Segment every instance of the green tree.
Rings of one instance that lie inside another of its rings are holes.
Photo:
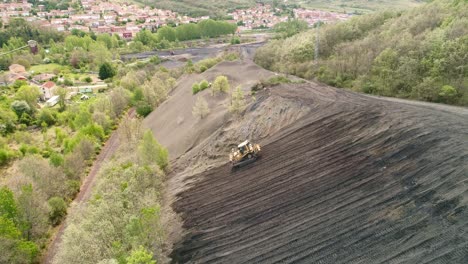
[[[212,86],[212,95],[214,95],[219,92],[228,92],[230,89],[230,85],[228,80],[226,76],[218,76],[215,80]]]
[[[458,91],[453,87],[449,85],[445,85],[440,89],[439,96],[440,100],[445,103],[451,104],[455,103],[458,96]]]
[[[41,109],[37,117],[37,124],[40,125],[43,123],[44,123],[48,126],[50,126],[54,125],[57,121],[57,112],[49,108],[44,108],[42,109]]]
[[[110,63],[106,62],[102,64],[99,69],[99,77],[101,80],[105,80],[109,78],[111,78],[115,76],[116,72],[114,68]]]
[[[201,91],[205,90],[205,89],[209,88],[209,84],[208,81],[204,80],[200,82],[199,86]]]
[[[16,94],[16,99],[21,101],[22,100],[26,102],[27,102],[31,109],[36,109],[38,99],[41,94],[40,90],[37,87],[26,85],[20,87]]]
[[[39,194],[37,192],[33,187],[32,184],[27,184],[22,187],[20,192],[18,196],[19,220],[19,226],[24,238],[28,240],[31,240],[39,238],[43,236],[47,229],[47,218],[46,213],[47,211],[42,204],[43,200],[39,198]]]
[[[192,87],[192,94],[196,94],[200,91],[200,87],[198,83],[194,83]]]
[[[13,110],[9,109],[5,109],[0,107],[0,133],[4,135],[5,135],[14,131],[15,129],[15,124],[17,120],[17,116]]]
[[[144,133],[144,134],[142,139],[139,144],[138,149],[142,163],[146,165],[150,165],[156,163],[160,169],[164,171],[168,169],[169,162],[168,159],[168,153],[167,149],[160,145],[154,137],[152,132],[149,130]]]
[[[143,247],[141,245],[139,248],[132,251],[131,254],[126,260],[128,264],[156,264],[156,262],[153,258],[152,254]]]
[[[48,200],[48,203],[50,208],[49,215],[49,219],[53,226],[55,226],[59,224],[67,213],[67,205],[63,198],[59,197],[53,197]]]
[[[1,215],[0,216],[0,240],[5,238],[12,239],[18,239],[21,237],[21,233],[17,228],[13,220]],[[1,241],[0,244],[1,246]]]
[[[0,190],[0,216],[5,217],[8,219],[16,219],[17,217],[17,211],[18,211],[16,203],[14,197],[13,192],[7,187],[1,187]]]
[[[158,39],[161,40],[165,39],[171,42],[174,42],[176,39],[176,33],[174,29],[174,28],[168,26],[164,26],[157,30]]]
[[[293,19],[286,22],[282,22],[275,25],[274,28],[278,38],[287,38],[299,33],[308,29],[308,25],[307,22],[301,20],[295,19]]]
[[[153,109],[149,103],[143,101],[139,101],[137,104],[137,106],[136,111],[139,116],[145,117],[149,115],[153,110]]]
[[[62,87],[57,87],[54,92],[55,94],[59,96],[59,100],[58,102],[60,107],[60,111],[64,111],[66,108],[66,104],[65,104],[67,93],[68,95],[68,89],[66,89]]]
[[[244,96],[244,94],[240,86],[238,86],[232,93],[232,99],[231,104],[228,110],[236,114],[240,114],[244,110],[246,106],[246,102]]]
[[[114,48],[112,40],[112,37],[108,34],[98,34],[97,37],[96,41],[105,44],[105,45],[109,50],[113,48]]]
[[[25,113],[31,113],[31,108],[27,102],[23,100],[21,101],[15,101],[11,104],[11,108],[14,110],[18,117],[20,117]]]
[[[154,34],[149,31],[145,29],[142,30],[135,35],[134,41],[136,41],[140,42],[144,45],[147,46],[154,47],[156,43],[156,38]]]
[[[108,63],[108,66],[112,66],[108,68],[109,70],[111,69],[113,70],[108,72],[108,73],[112,73],[109,78],[113,77],[115,74],[115,70],[112,65],[107,62],[111,60],[113,55],[107,48],[104,43],[98,43],[94,42],[90,44],[90,48],[89,53],[91,58],[94,65],[102,65]]]

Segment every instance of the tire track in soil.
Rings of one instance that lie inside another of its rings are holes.
[[[115,152],[118,148],[120,143],[119,138],[119,128],[113,132],[107,141],[104,147],[99,154],[93,164],[90,171],[80,187],[80,191],[72,203],[81,203],[86,202],[89,198],[97,176],[104,162],[108,160]],[[51,264],[61,242],[62,237],[66,226],[66,218],[60,225],[57,231],[49,244],[48,248],[42,263]],[[129,117],[134,118],[136,115],[135,109],[131,108],[127,114]]]
[[[173,207],[181,216],[188,234],[176,245],[172,255],[173,263],[468,263],[468,198],[468,117],[465,109],[460,108],[460,113],[454,114],[455,108],[445,111],[426,103],[423,107],[409,103],[391,102],[322,87],[316,88],[313,84],[298,86],[294,90],[278,89],[270,92],[303,101],[313,106],[311,114],[274,136],[263,146],[261,159],[232,173],[228,164],[194,176],[186,180],[189,189],[178,194]]]

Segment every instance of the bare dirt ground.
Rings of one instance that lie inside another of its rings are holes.
[[[206,127],[202,121],[195,121],[187,128],[206,132],[203,136],[182,147],[175,142],[173,148],[181,150],[173,157],[174,171],[168,182],[169,199],[184,229],[174,232],[175,245],[171,257],[177,263],[468,263],[468,194],[468,116],[466,109],[373,98],[311,82],[306,84],[280,85],[259,92],[241,119],[235,119],[226,113],[213,124]],[[263,144],[262,158],[255,163],[233,172],[226,160],[229,149],[243,137]],[[224,69],[211,69],[242,77],[243,66],[224,65]],[[158,136],[157,117],[147,121]],[[248,64],[250,74],[255,75],[263,72]],[[170,132],[160,133],[159,139],[163,142]],[[175,125],[170,129],[175,134],[181,133]],[[180,108],[189,107],[181,103]]]
[[[120,143],[119,136],[119,129],[113,132],[103,148],[94,162],[92,167],[86,178],[84,180],[77,196],[73,202],[75,204],[83,203],[87,201],[91,195],[92,189],[96,180],[96,177],[100,169],[105,162],[109,160],[118,148]],[[57,231],[50,241],[47,251],[44,256],[42,263],[46,263],[47,264],[52,263],[54,257],[60,245],[62,239],[63,233],[67,225],[66,219],[58,226]],[[131,108],[127,114],[131,117],[135,117],[135,110]],[[70,208],[74,208],[71,205]]]

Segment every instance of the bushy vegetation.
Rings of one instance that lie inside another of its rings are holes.
[[[19,224],[15,224],[20,231],[20,236],[15,236],[1,249],[6,249],[6,253],[2,255],[1,263],[35,263],[40,252],[44,248],[52,227],[60,223],[66,215],[67,207],[79,190],[83,178],[101,146],[108,137],[127,108],[132,104],[138,107],[142,103],[148,105],[151,110],[158,105],[167,97],[167,93],[175,86],[175,80],[183,72],[175,70],[171,71],[149,65],[137,70],[119,68],[111,90],[85,101],[67,103],[65,108],[55,107],[38,108],[36,95],[23,81],[2,89],[5,93],[0,99],[1,136],[0,141],[0,166],[12,166],[18,169],[16,174],[7,176],[6,183],[18,206],[18,215],[13,219],[13,223],[28,223],[23,227]],[[158,170],[168,170],[168,153],[163,147],[148,138],[146,134],[142,139],[145,143],[138,151],[142,161],[141,170],[155,160]],[[30,245],[35,248],[29,254],[14,248],[18,246]],[[137,134],[133,128],[126,135],[133,136]],[[29,260],[16,260],[19,255]],[[0,241],[4,241],[5,235],[0,233]],[[121,123],[125,125],[132,123],[127,120]],[[23,93],[16,93],[20,90],[26,91]],[[24,121],[26,115],[30,121]],[[157,151],[149,154],[153,148]],[[142,213],[142,222],[146,215]],[[154,212],[148,216],[154,217]],[[27,219],[20,218],[27,215]]]
[[[202,91],[210,87],[210,84],[205,80],[204,80],[199,83],[194,83],[192,87],[192,92],[193,94],[197,94],[197,93]]]
[[[219,37],[223,35],[234,34],[237,28],[237,24],[233,24],[223,21],[216,21],[209,19],[203,20],[196,24],[192,23],[179,25],[178,27],[164,26],[160,28],[154,34],[150,31],[144,30],[136,34],[133,45],[146,46],[151,48],[166,49],[171,47],[170,43],[178,41],[195,40],[195,39]]]
[[[276,35],[277,38],[287,38],[297,34],[304,31],[308,29],[308,25],[307,22],[301,20],[295,19],[293,19],[286,22],[282,22],[275,25],[274,28]]]
[[[202,73],[213,67],[217,64],[223,61],[233,61],[239,59],[239,54],[234,52],[227,52],[215,57],[203,59],[195,64],[190,60],[188,61],[186,66],[185,68],[185,72],[190,73],[196,72],[197,73]]]
[[[211,89],[212,93],[212,95],[216,95],[218,93],[227,93],[230,89],[230,85],[227,77],[225,76],[218,76],[215,80],[213,84]]]
[[[148,68],[135,71],[132,70],[125,74],[121,81],[121,85],[131,91],[132,95],[132,104],[137,107],[137,113],[141,116],[146,116],[150,113],[166,99],[170,91],[175,87],[176,81],[174,77],[178,77],[177,73],[173,72],[169,72],[164,69],[153,69]]]
[[[349,88],[366,93],[462,105],[468,105],[468,69],[466,65],[466,56],[468,52],[467,5],[466,1],[438,0],[418,8],[403,12],[383,12],[355,18],[347,22],[322,27],[320,35],[319,60],[315,64],[314,55],[315,32],[300,33],[284,40],[275,40],[257,51],[255,61],[266,68],[307,78],[315,78],[333,86]]]
[[[160,219],[160,203],[164,177],[164,172],[167,168],[167,151],[154,139],[152,132],[148,131],[143,134],[135,132],[142,126],[129,119],[127,123],[134,123],[130,129],[133,133],[123,134],[127,143],[116,153],[116,158],[101,170],[99,178],[90,201],[80,207],[77,213],[70,215],[67,229],[65,231],[62,244],[53,263],[154,263],[153,255],[158,259],[162,258],[161,251],[165,237],[164,231]]]

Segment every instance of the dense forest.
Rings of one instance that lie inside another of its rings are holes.
[[[337,87],[347,88],[371,94],[461,105],[468,105],[468,27],[468,2],[463,0],[456,1],[439,0],[411,10],[400,12],[387,11],[359,17],[338,24],[321,26],[319,30],[319,57],[315,61],[316,29],[303,32],[288,38],[275,40],[258,50],[255,61],[262,66],[272,70],[296,75],[310,79],[315,79]]]

